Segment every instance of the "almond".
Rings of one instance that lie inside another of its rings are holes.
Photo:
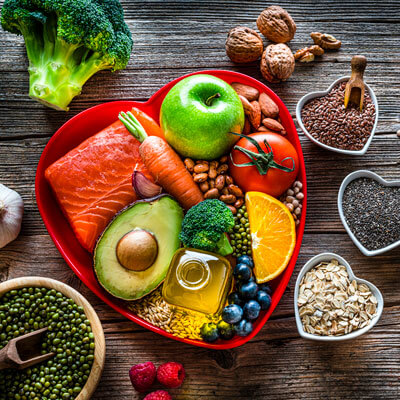
[[[284,127],[276,120],[271,118],[264,118],[262,122],[265,127],[274,131],[279,132],[285,131]]]
[[[259,91],[255,88],[248,85],[243,84],[241,83],[235,82],[231,84],[231,85],[236,92],[240,95],[246,98],[247,100],[252,101],[257,100],[259,96]]]
[[[247,117],[245,118],[244,127],[242,133],[245,135],[249,134],[251,131],[251,125]]]
[[[258,100],[259,102],[262,113],[268,118],[277,118],[279,114],[279,109],[275,102],[265,93],[261,93]]]
[[[258,129],[261,123],[261,111],[260,104],[257,102],[259,101],[254,101],[250,103],[252,107],[252,111],[251,112],[248,116],[250,123],[253,127],[253,128]]]
[[[240,100],[241,100],[245,114],[248,115],[252,112],[252,108],[251,104],[247,98],[241,95],[238,95]]]

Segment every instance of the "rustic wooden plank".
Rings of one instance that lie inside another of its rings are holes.
[[[310,91],[325,89],[332,80],[348,73],[351,56],[357,53],[365,54],[369,61],[365,77],[376,92],[380,107],[380,120],[376,136],[366,156],[351,158],[324,151],[311,143],[300,133],[307,169],[309,197],[306,231],[300,256],[288,288],[271,319],[256,338],[242,348],[218,352],[186,346],[156,335],[123,318],[103,303],[85,287],[64,262],[48,235],[39,216],[34,197],[34,178],[37,162],[48,139],[62,123],[86,108],[103,102],[127,98],[144,101],[163,85],[182,74],[205,69],[231,69],[262,80],[257,63],[237,67],[225,56],[224,43],[227,31],[235,25],[246,25],[255,29],[255,19],[266,4],[260,0],[244,3],[240,0],[159,1],[155,0],[142,1],[122,0],[135,43],[132,57],[127,69],[116,73],[100,72],[85,85],[82,95],[72,102],[70,113],[54,112],[29,99],[27,65],[23,40],[0,29],[0,181],[22,193],[26,205],[21,237],[0,251],[0,282],[13,277],[28,275],[51,276],[75,287],[88,298],[99,314],[106,332],[108,350],[106,368],[98,390],[93,398],[123,400],[143,398],[134,393],[128,378],[128,370],[132,364],[149,360],[159,363],[172,359],[183,362],[189,376],[181,389],[171,391],[175,399],[348,399],[396,399],[400,398],[399,371],[399,343],[400,285],[397,268],[400,258],[399,249],[378,257],[365,258],[349,240],[339,220],[336,205],[337,190],[344,176],[351,171],[363,168],[370,169],[389,179],[400,179],[400,141],[393,133],[400,128],[398,67],[400,60],[398,51],[400,2],[394,1],[337,1],[333,0],[296,2],[284,0],[278,4],[289,10],[298,25],[296,36],[289,45],[294,50],[310,43],[309,34],[312,30],[331,33],[343,40],[341,51],[329,53],[312,64],[297,64],[295,72],[288,82],[269,86],[283,99],[292,115],[301,96]],[[299,268],[313,255],[328,250],[342,255],[351,263],[356,274],[376,284],[384,292],[385,308],[381,321],[371,332],[355,341],[329,345],[304,341],[299,338],[293,317],[293,288]]]

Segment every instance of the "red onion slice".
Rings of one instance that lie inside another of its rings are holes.
[[[150,181],[142,172],[138,171],[134,171],[132,175],[132,184],[134,189],[136,193],[139,197],[144,199],[153,197],[159,195],[162,191],[162,187]]]

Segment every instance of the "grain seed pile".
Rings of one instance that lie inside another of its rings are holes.
[[[166,303],[162,297],[161,288],[159,288],[142,299],[129,304],[129,308],[137,314],[141,318],[155,326],[164,330],[169,333],[181,338],[194,339],[201,340],[200,329],[204,323],[215,322],[219,319],[216,317],[208,316],[198,313],[184,311],[173,307]]]

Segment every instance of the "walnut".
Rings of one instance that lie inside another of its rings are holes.
[[[270,82],[274,83],[287,80],[293,72],[295,67],[295,60],[293,55],[290,49],[287,45],[280,43],[282,44],[273,44],[268,46],[264,52],[261,59],[261,63],[260,67],[263,77]]]
[[[296,30],[296,25],[294,21],[287,11],[279,6],[271,6],[262,11],[257,20],[257,26],[261,33],[268,39],[273,42],[280,43],[285,43],[289,41],[294,37]]]
[[[309,62],[314,61],[315,57],[316,56],[320,56],[324,54],[324,51],[320,46],[316,45],[312,45],[312,46],[300,49],[294,53],[294,56],[295,60],[299,60],[301,62]]]
[[[236,63],[248,63],[257,60],[262,55],[263,49],[263,41],[257,32],[249,28],[241,26],[237,26],[229,31],[225,45],[227,54],[232,61]]]
[[[328,34],[324,34],[317,32],[312,32],[310,35],[316,45],[318,45],[324,49],[331,49],[336,50],[340,48],[341,46],[341,41],[336,39],[334,36]]]

